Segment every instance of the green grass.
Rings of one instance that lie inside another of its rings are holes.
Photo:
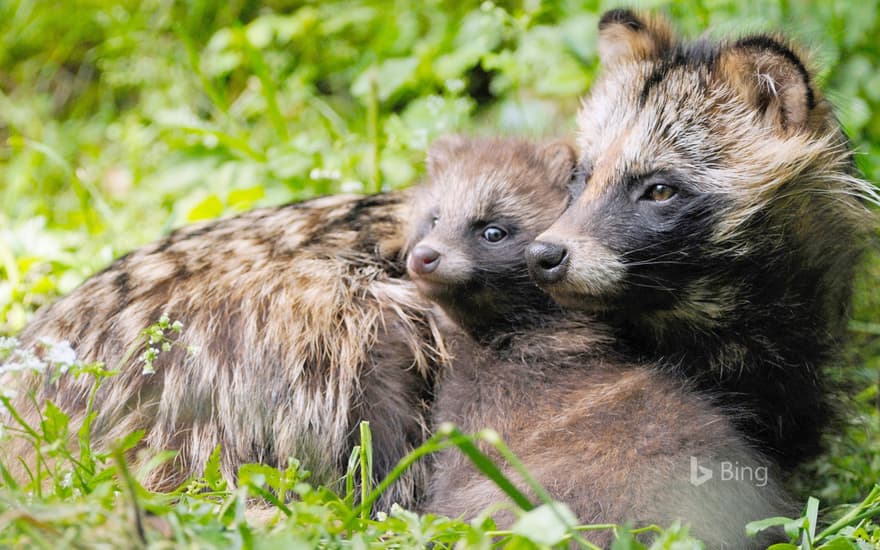
[[[617,535],[616,550],[645,548],[636,537],[645,532],[655,536],[650,548],[702,548],[701,543],[690,537],[686,526],[580,525],[565,504],[554,501],[492,430],[466,435],[451,425],[440,426],[435,435],[404,458],[374,489],[370,484],[372,477],[372,446],[368,423],[360,425],[361,443],[352,450],[347,473],[336,490],[309,485],[307,473],[293,457],[284,470],[252,463],[239,468],[237,488],[230,488],[220,474],[220,448],[215,449],[201,477],[188,480],[169,493],[149,493],[140,483],[149,471],[175,456],[167,451],[137,462],[136,470],[129,454],[144,434],[137,431],[114,443],[109,450],[94,450],[90,443],[90,422],[94,415],[94,395],[104,380],[115,373],[101,364],[79,363],[65,344],[45,351],[47,359],[26,361],[12,338],[0,341],[0,359],[30,364],[25,368],[54,373],[55,380],[62,376],[91,376],[93,382],[83,425],[73,435],[68,416],[49,401],[38,424],[28,424],[16,410],[9,396],[0,394],[0,401],[10,417],[2,438],[25,438],[38,456],[24,480],[12,477],[8,464],[0,464],[0,544],[16,547],[147,547],[290,548],[411,548],[432,544],[437,548],[467,547],[533,548],[574,544],[583,548],[598,548],[588,541],[590,531],[611,530]],[[389,513],[372,511],[378,497],[416,461],[446,449],[464,453],[482,473],[495,482],[512,500],[506,506],[518,517],[509,530],[498,530],[489,515],[497,505],[470,522],[414,513],[395,506]],[[880,488],[877,484],[860,504],[849,506],[829,525],[822,528],[818,516],[819,500],[810,497],[801,518],[771,518],[748,525],[750,533],[781,524],[792,542],[777,549],[857,549],[880,543]],[[145,330],[142,337],[159,351],[142,359],[146,372],[157,354],[167,351],[168,332],[180,332],[180,325],[165,319]],[[511,466],[540,500],[533,503],[499,467]],[[477,446],[480,441],[497,451],[504,464],[497,464]],[[259,517],[247,513],[257,507]]]
[[[39,307],[66,292],[117,256],[186,223],[326,193],[400,188],[422,176],[424,151],[431,138],[452,131],[541,135],[571,132],[579,98],[588,90],[596,71],[596,22],[608,3],[567,1],[471,2],[365,1],[309,3],[270,0],[261,6],[249,0],[139,1],[65,0],[61,2],[5,0],[0,7],[0,333],[15,335]],[[498,533],[486,517],[471,524],[399,510],[371,519],[354,488],[369,466],[369,440],[365,439],[336,491],[309,485],[307,476],[294,461],[284,472],[251,465],[240,471],[241,487],[226,488],[214,467],[170,494],[147,494],[122,456],[139,435],[135,434],[106,454],[88,447],[88,433],[68,434],[65,412],[48,408],[42,426],[8,428],[3,437],[29,437],[58,467],[37,472],[31,485],[17,485],[6,476],[0,495],[0,544],[14,546],[131,546],[303,547],[420,546],[431,540],[440,547],[489,545],[495,535],[509,548],[530,547],[566,525],[564,511],[546,504],[526,513],[516,534]],[[870,257],[858,282],[850,343],[844,361],[831,373],[843,388],[837,399],[845,415],[828,437],[828,453],[800,470],[791,485],[806,510],[792,539],[805,547],[850,548],[860,524],[867,540],[880,538],[865,514],[877,516],[880,469],[880,416],[877,411],[880,346],[880,258]],[[669,13],[684,32],[694,35],[709,27],[715,35],[781,28],[808,46],[820,70],[819,76],[859,154],[858,164],[871,181],[880,179],[880,2],[700,1],[645,3]],[[273,496],[279,521],[268,526],[251,527],[243,516],[249,500]],[[663,526],[656,548],[693,545],[684,526]],[[468,453],[474,439],[450,431],[417,452],[453,445]],[[621,527],[619,548],[637,548],[628,530]],[[96,366],[80,365],[81,376],[104,376]],[[504,486],[498,471],[481,462],[482,470]]]

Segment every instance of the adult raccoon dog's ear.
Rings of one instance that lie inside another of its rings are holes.
[[[573,183],[576,176],[576,172],[578,157],[576,150],[568,141],[555,141],[542,146],[538,153],[539,157],[543,160],[551,179],[550,183],[554,186],[562,187],[568,190]]]
[[[659,17],[645,14],[637,14],[627,9],[615,9],[605,13],[600,19],[598,27],[599,31],[598,53],[602,65],[606,66],[629,61],[643,61],[659,57],[676,43],[675,35],[667,21]]]
[[[450,163],[464,151],[468,148],[469,138],[459,135],[445,135],[437,138],[432,142],[427,152],[426,164],[429,177],[434,178],[449,168]]]
[[[808,125],[810,114],[817,104],[807,68],[801,60],[783,40],[763,35],[756,35],[741,39],[722,50],[718,65],[721,77],[730,83],[743,99],[763,116],[766,121],[784,133],[802,130]]]

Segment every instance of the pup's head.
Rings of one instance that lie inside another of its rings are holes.
[[[529,278],[524,253],[527,246],[561,214],[567,204],[577,158],[572,147],[562,142],[537,145],[521,139],[488,139],[452,136],[438,139],[428,152],[428,183],[417,191],[407,247],[407,271],[423,294],[437,303],[458,323],[473,331],[487,330],[512,323],[536,308],[546,308],[550,302]]]
[[[721,43],[705,39],[688,43],[679,40],[665,21],[617,9],[601,17],[599,52],[603,70],[578,118],[581,164],[588,177],[582,193],[556,222],[526,252],[531,275],[559,302],[570,307],[610,311],[652,312],[655,318],[712,325],[743,303],[793,296],[792,302],[812,300],[840,312],[848,297],[852,264],[858,252],[855,236],[866,226],[863,200],[877,197],[872,187],[855,176],[848,144],[827,104],[819,94],[805,62],[792,46],[778,37],[759,35]]]

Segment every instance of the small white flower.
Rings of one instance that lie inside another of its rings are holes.
[[[429,112],[433,114],[439,114],[447,102],[445,100],[442,96],[432,95],[427,98],[426,102],[426,106]]]
[[[2,388],[1,390],[0,388],[0,393],[4,397],[11,399],[16,398],[18,395],[18,391],[12,388]]]
[[[316,167],[311,170],[309,175],[310,179],[315,180],[320,180],[324,179],[333,180],[339,180],[341,177],[341,173],[339,170],[331,169],[322,169]]]
[[[424,128],[420,128],[413,130],[410,145],[413,149],[423,150],[427,149],[430,140],[430,136],[428,130]]]
[[[64,340],[60,342],[49,344],[45,357],[48,362],[64,367],[68,367],[76,364],[78,360],[74,349],[73,349],[68,341]]]
[[[365,191],[363,182],[356,180],[345,180],[340,185],[340,190],[345,193],[362,193]]]
[[[18,348],[19,342],[16,338],[12,337],[0,337],[0,356],[5,356],[11,354],[14,350]]]
[[[12,354],[7,362],[0,366],[0,373],[11,372],[31,371],[39,373],[44,372],[48,365],[40,359],[32,350],[27,350],[17,349]]]
[[[81,365],[75,351],[67,340],[57,341],[42,337],[39,341],[40,346],[44,349],[44,365],[52,365],[58,368],[61,373],[65,373],[72,367]]]
[[[466,83],[462,79],[458,78],[454,78],[450,79],[447,79],[444,84],[448,91],[454,94],[461,92],[466,88]]]

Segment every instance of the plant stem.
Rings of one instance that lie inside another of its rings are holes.
[[[363,420],[360,424],[360,435],[361,439],[360,452],[361,503],[366,502],[371,489],[372,471],[372,456],[371,433],[369,427],[369,422]],[[365,523],[369,517],[371,510],[371,506],[366,506],[361,509],[361,518]]]
[[[382,191],[382,184],[379,164],[380,146],[379,111],[378,85],[376,79],[375,67],[370,72],[368,79],[369,83],[369,90],[367,108],[367,119],[368,139],[370,143],[370,182],[374,191],[378,193]]]

